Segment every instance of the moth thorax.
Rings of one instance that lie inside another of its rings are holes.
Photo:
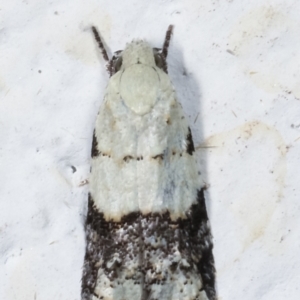
[[[130,66],[134,64],[144,64],[150,66],[155,66],[155,61],[154,57],[153,50],[147,42],[140,40],[136,41],[134,41],[127,45],[122,54],[122,68],[125,69]]]
[[[157,73],[154,68],[143,64],[134,64],[124,70],[121,76],[120,81],[120,90],[121,96],[126,105],[133,111],[137,114],[142,115],[150,112],[153,107],[157,101],[158,97],[159,83],[159,78]]]

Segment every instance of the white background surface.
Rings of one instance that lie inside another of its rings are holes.
[[[81,185],[88,177],[92,133],[95,119],[108,80],[103,61],[89,28],[93,24],[99,29],[110,53],[123,48],[132,38],[145,38],[155,47],[161,47],[168,24],[176,25],[168,56],[169,72],[192,128],[195,143],[198,147],[199,167],[209,188],[206,193],[207,205],[214,236],[219,300],[293,300],[300,299],[300,216],[299,172],[300,168],[300,0],[169,1],[128,0],[124,1],[101,1],[83,0],[37,1],[0,0],[0,227],[0,300],[79,300],[81,273],[85,244],[83,227],[86,210],[88,185]]]

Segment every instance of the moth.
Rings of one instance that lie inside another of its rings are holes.
[[[82,300],[169,300],[216,299],[215,284],[215,274],[212,237],[204,199],[204,188],[201,187],[191,131],[168,75],[166,59],[173,28],[171,24],[166,33],[165,40],[162,48],[153,48],[144,40],[136,40],[129,43],[123,51],[117,51],[110,61],[96,27],[92,27],[92,31],[104,58],[107,62],[107,69],[110,77],[103,101],[97,117],[93,138],[91,153],[91,173],[89,183],[88,209],[85,227],[86,235],[86,251],[84,261],[82,280]]]

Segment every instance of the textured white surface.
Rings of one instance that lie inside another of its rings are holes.
[[[220,300],[230,299],[295,300],[299,298],[300,266],[299,252],[300,240],[299,198],[300,104],[299,64],[300,60],[300,2],[296,0],[252,1],[103,1],[1,1],[0,14],[0,73],[0,174],[1,178],[0,203],[0,299],[11,300],[79,300],[81,271],[84,253],[83,223],[87,198],[87,187],[80,184],[88,177],[91,141],[95,118],[108,80],[103,62],[88,27],[92,24],[98,27],[111,52],[122,48],[134,38],[145,38],[155,47],[160,46],[169,23],[175,25],[169,56],[169,74],[192,127],[195,144],[214,148],[199,148],[200,167],[204,179],[210,186],[206,193],[208,207],[215,243],[214,251],[218,275],[217,280]]]

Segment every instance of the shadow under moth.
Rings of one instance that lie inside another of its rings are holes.
[[[91,154],[92,158],[88,202],[88,211],[85,225],[86,237],[86,251],[84,261],[82,280],[82,300],[169,300],[216,299],[215,284],[215,274],[212,238],[204,198],[204,189],[200,183],[191,131],[168,75],[166,60],[173,26],[169,26],[162,49],[152,48],[146,41],[136,40],[129,43],[123,51],[117,51],[110,60],[96,27],[92,28],[95,39],[107,64],[107,69],[110,77],[103,101],[97,117],[93,138]]]

